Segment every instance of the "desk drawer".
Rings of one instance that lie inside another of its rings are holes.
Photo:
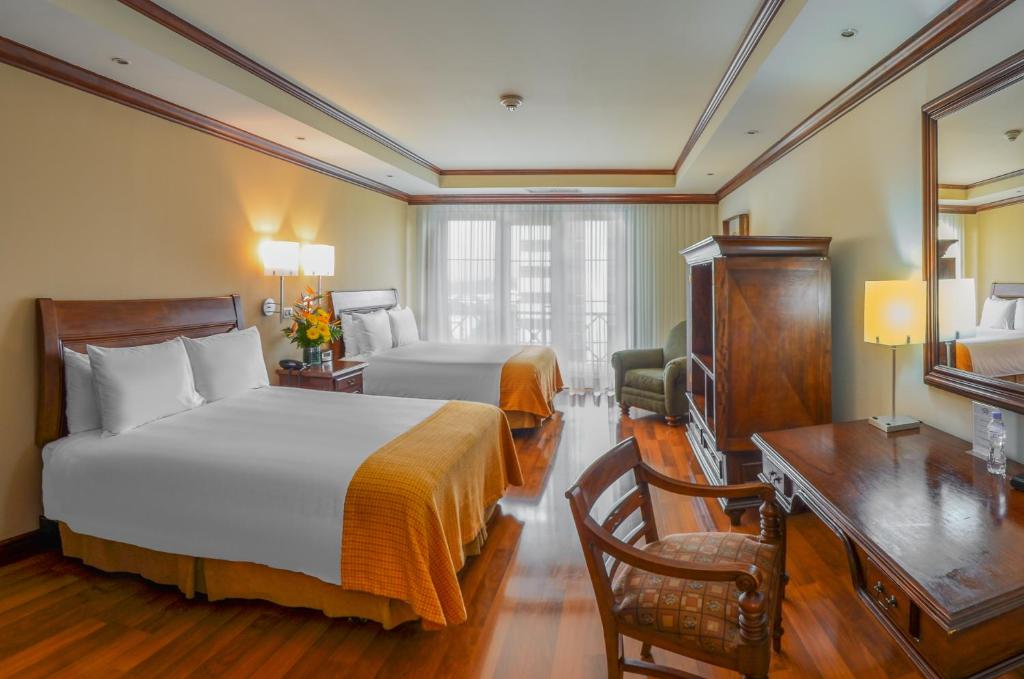
[[[362,393],[363,387],[363,382],[362,373],[343,377],[336,379],[334,385],[334,391],[350,393]]]
[[[919,636],[918,624],[911,625],[911,613],[912,603],[908,596],[892,581],[872,559],[861,552],[861,560],[864,576],[864,587],[873,607],[891,621],[905,634],[909,637],[915,638]]]

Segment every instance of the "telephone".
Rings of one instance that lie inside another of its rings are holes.
[[[279,365],[282,369],[289,370],[301,370],[306,366],[300,361],[292,359],[284,359],[279,361]]]

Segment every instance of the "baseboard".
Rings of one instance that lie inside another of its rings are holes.
[[[59,533],[55,522],[41,518],[40,527],[35,530],[0,541],[0,567],[36,554],[57,549],[59,545]]]

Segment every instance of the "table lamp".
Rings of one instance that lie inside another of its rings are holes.
[[[973,336],[977,325],[976,308],[976,288],[974,279],[962,278],[958,279],[939,279],[939,339],[946,344],[947,365],[954,366],[954,342],[962,337]]]
[[[924,343],[925,327],[926,286],[924,281],[865,281],[864,319],[864,341],[890,346],[892,363],[891,412],[889,416],[872,416],[868,422],[885,432],[891,432],[918,428],[920,421],[910,417],[896,414],[896,346]]]
[[[266,240],[260,244],[259,253],[264,266],[264,274],[268,276],[279,276],[279,301],[268,297],[263,303],[262,308],[264,315],[270,316],[278,312],[280,320],[284,321],[284,276],[298,276],[300,246],[298,242]]]

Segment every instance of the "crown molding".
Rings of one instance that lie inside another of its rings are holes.
[[[653,175],[657,176],[668,175],[674,175],[675,171],[671,169],[626,169],[604,168],[578,169],[568,168],[558,168],[554,169],[444,169],[439,172],[440,176],[513,176],[536,175]]]
[[[673,167],[673,173],[677,173],[697,143],[732,86],[783,4],[784,0],[762,0],[760,7],[747,31],[730,64],[697,122]]]
[[[581,194],[560,193],[562,194],[451,194],[411,195],[408,199],[409,205],[468,204],[544,204],[555,203],[578,204],[718,204],[714,194]]]
[[[324,114],[421,166],[435,173],[440,173],[440,168],[358,118],[348,113],[303,87],[249,57],[150,0],[118,0],[123,4],[187,39],[305,103]]]
[[[313,157],[192,110],[105,77],[6,38],[0,37],[0,62],[10,65],[74,88],[213,136],[346,182],[401,200],[408,200],[408,195],[389,186]]]
[[[892,82],[971,30],[1000,10],[1011,4],[1014,0],[956,0],[950,6],[787,133],[718,190],[717,195],[720,200],[728,195]]]
[[[1024,195],[1019,195],[976,205],[939,205],[939,212],[946,214],[974,214],[985,211],[1017,204],[1024,203]]]

